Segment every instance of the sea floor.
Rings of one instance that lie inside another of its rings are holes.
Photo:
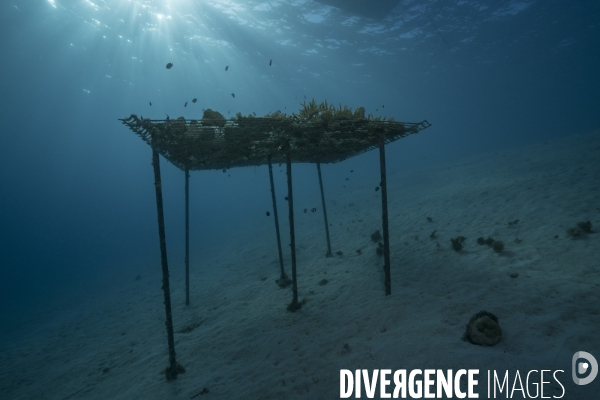
[[[404,173],[392,173],[388,177],[392,295],[385,296],[382,260],[370,235],[381,226],[381,194],[366,184],[327,200],[334,257],[327,258],[322,216],[296,219],[298,293],[307,303],[296,313],[285,311],[293,292],[275,285],[279,269],[273,226],[242,228],[211,257],[191,263],[191,304],[186,307],[183,274],[173,272],[171,282],[177,358],[187,371],[167,383],[164,372],[168,362],[163,300],[159,271],[122,285],[99,300],[74,306],[63,318],[30,327],[4,345],[0,357],[0,399],[327,399],[340,398],[340,369],[479,369],[479,398],[487,398],[487,371],[495,371],[503,376],[508,369],[511,389],[519,372],[523,383],[529,370],[559,370],[558,381],[545,374],[544,396],[560,396],[564,390],[568,399],[593,399],[600,391],[600,377],[587,386],[575,386],[571,378],[571,358],[576,351],[588,351],[600,359],[600,256],[600,132],[592,132]],[[496,314],[503,332],[502,342],[492,347],[477,346],[461,340],[470,317],[482,309]],[[591,221],[596,232],[572,238],[566,230],[582,221]],[[505,243],[501,254],[476,242],[478,237],[490,237]],[[281,217],[284,253],[289,253],[286,217]],[[465,236],[463,251],[453,251],[450,238]],[[289,255],[285,256],[286,271],[291,275]],[[541,376],[535,372],[529,380],[540,382]],[[524,398],[519,390],[512,398]]]

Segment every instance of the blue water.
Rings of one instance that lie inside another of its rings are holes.
[[[322,1],[289,0],[269,1],[125,1],[7,0],[0,3],[0,85],[2,93],[0,151],[0,297],[3,332],[43,305],[73,302],[108,285],[159,269],[160,264],[150,148],[117,120],[133,113],[151,118],[201,118],[203,108],[212,108],[226,115],[296,111],[305,98],[366,107],[366,112],[411,122],[426,119],[434,125],[418,135],[398,141],[387,148],[389,171],[405,170],[596,129],[600,124],[600,3],[596,1]],[[193,258],[225,241],[229,233],[254,224],[271,205],[266,167],[194,172],[191,179]],[[183,261],[183,173],[162,159],[170,264],[180,267]],[[328,181],[339,179],[351,168],[357,171],[356,179],[377,179],[377,154],[371,153],[323,169]],[[296,166],[296,190],[318,195],[313,166]],[[284,173],[276,173],[276,184],[283,189]]]

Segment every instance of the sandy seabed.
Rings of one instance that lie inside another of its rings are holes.
[[[487,370],[508,371],[511,388],[518,370],[524,383],[529,370],[558,370],[560,385],[549,374],[545,376],[544,396],[561,396],[566,399],[595,399],[600,391],[600,377],[587,386],[576,386],[571,379],[571,358],[576,351],[588,351],[600,359],[600,234],[593,233],[574,239],[566,231],[581,221],[591,221],[596,232],[600,232],[600,135],[598,131],[405,173],[400,172],[388,175],[392,295],[384,296],[382,260],[370,235],[381,226],[381,193],[361,184],[327,200],[333,251],[344,253],[327,259],[322,214],[296,219],[299,296],[308,302],[296,314],[285,311],[292,295],[290,288],[281,289],[274,283],[279,271],[273,224],[237,231],[223,250],[191,265],[191,306],[184,306],[184,277],[176,273],[171,280],[177,359],[188,371],[169,383],[163,374],[168,360],[163,301],[159,272],[132,281],[93,303],[76,307],[63,318],[23,329],[21,334],[2,340],[0,359],[0,399],[339,399],[341,369],[479,369],[479,398],[487,398]],[[460,339],[471,316],[482,309],[495,313],[503,330],[502,342],[492,347],[476,346]],[[279,204],[286,270],[290,273],[286,206]],[[499,254],[475,242],[478,236],[504,241],[505,249]],[[450,238],[466,236],[465,248],[459,253],[451,249]],[[512,398],[525,398],[519,390]],[[532,376],[539,383],[539,373]]]

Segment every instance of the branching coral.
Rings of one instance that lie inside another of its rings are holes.
[[[319,104],[313,99],[307,103],[306,102],[302,103],[297,118],[304,121],[323,120],[321,121],[328,122],[334,120],[354,120],[365,119],[365,107],[359,107],[353,112],[351,108],[346,105],[339,104],[338,108],[334,104],[329,104],[326,100]]]

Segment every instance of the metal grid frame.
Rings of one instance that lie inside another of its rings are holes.
[[[237,167],[267,165],[269,156],[274,163],[284,163],[289,151],[292,162],[299,163],[335,163],[371,150],[378,147],[382,138],[386,144],[420,131],[432,125],[425,120],[415,123],[376,120],[368,118],[324,121],[320,119],[306,121],[297,118],[249,117],[240,116],[230,120],[213,119],[187,120],[183,118],[160,120],[142,119],[133,114],[128,118],[120,120],[151,146],[153,135],[160,154],[173,164],[182,170],[197,170],[226,169]]]

